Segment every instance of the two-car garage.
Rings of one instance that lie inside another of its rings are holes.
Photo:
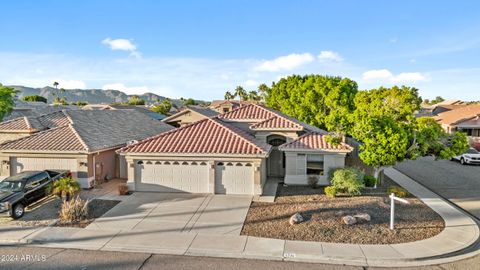
[[[252,195],[254,190],[254,168],[252,162],[230,161],[222,161],[208,162],[204,161],[152,160],[137,160],[135,163],[135,190],[140,191],[175,192],[198,193],[235,194],[247,194]],[[213,169],[210,164],[215,164]],[[211,173],[212,169],[215,172]],[[211,182],[211,177],[214,177]]]

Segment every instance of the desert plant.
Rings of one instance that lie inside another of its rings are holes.
[[[79,193],[81,189],[79,184],[78,181],[70,177],[64,177],[54,182],[49,186],[48,190],[53,194],[61,198],[65,201],[69,201],[75,194]]]
[[[352,196],[361,195],[361,191],[364,186],[363,177],[363,173],[357,169],[353,168],[344,168],[342,169],[337,169],[333,174],[331,181],[332,184],[335,188],[337,192]]]
[[[404,198],[409,196],[409,192],[405,189],[399,186],[390,186],[387,190],[387,194],[390,195],[392,193],[394,193],[396,197]]]
[[[327,197],[332,198],[336,197],[337,191],[335,187],[333,186],[328,186],[326,187],[325,187],[324,191]]]
[[[128,186],[125,184],[120,184],[118,187],[119,196],[120,195],[128,195]]]
[[[88,214],[88,201],[83,200],[78,196],[76,196],[76,197],[69,201],[65,201],[62,203],[61,208],[59,214],[60,221],[63,223],[72,223],[81,221],[87,218]]]
[[[365,186],[368,187],[375,187],[377,183],[378,183],[376,178],[374,176],[368,175],[364,175],[364,178],[363,178]]]
[[[316,175],[309,175],[308,178],[308,185],[313,189],[314,189],[318,188],[318,179]]]

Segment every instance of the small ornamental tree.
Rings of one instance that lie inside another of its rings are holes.
[[[40,102],[47,103],[47,99],[44,97],[37,95],[33,95],[29,96],[26,96],[22,97],[22,100],[26,102]]]

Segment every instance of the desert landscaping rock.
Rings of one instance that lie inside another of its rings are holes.
[[[295,213],[295,214],[291,216],[289,221],[290,225],[293,225],[298,224],[304,221],[304,220],[303,216],[299,213]]]
[[[353,217],[357,219],[357,221],[369,222],[371,220],[371,216],[367,213],[360,213],[362,214],[357,214],[353,216]]]
[[[355,217],[348,215],[342,218],[343,223],[347,225],[353,225],[357,223],[357,219]]]

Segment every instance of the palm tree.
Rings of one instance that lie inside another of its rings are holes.
[[[235,90],[234,95],[235,97],[239,97],[240,100],[246,100],[248,99],[248,95],[246,91],[245,91],[243,87],[239,86],[237,86],[237,88]]]
[[[59,85],[59,83],[55,81],[53,84],[54,88],[56,88],[57,89]]]
[[[262,84],[260,85],[259,85],[258,89],[257,93],[258,92],[261,98],[261,99],[265,101],[267,95],[270,89],[266,84]]]
[[[226,99],[224,100],[229,100],[234,99],[234,95],[230,92],[228,90],[225,94],[224,98]]]
[[[257,92],[255,91],[250,91],[248,94],[248,100],[257,101],[259,101],[261,98]]]
[[[74,179],[70,177],[64,177],[52,183],[50,187],[49,186],[50,192],[63,199],[63,201],[69,201],[73,196],[79,192],[80,192],[80,186],[78,182]]]

